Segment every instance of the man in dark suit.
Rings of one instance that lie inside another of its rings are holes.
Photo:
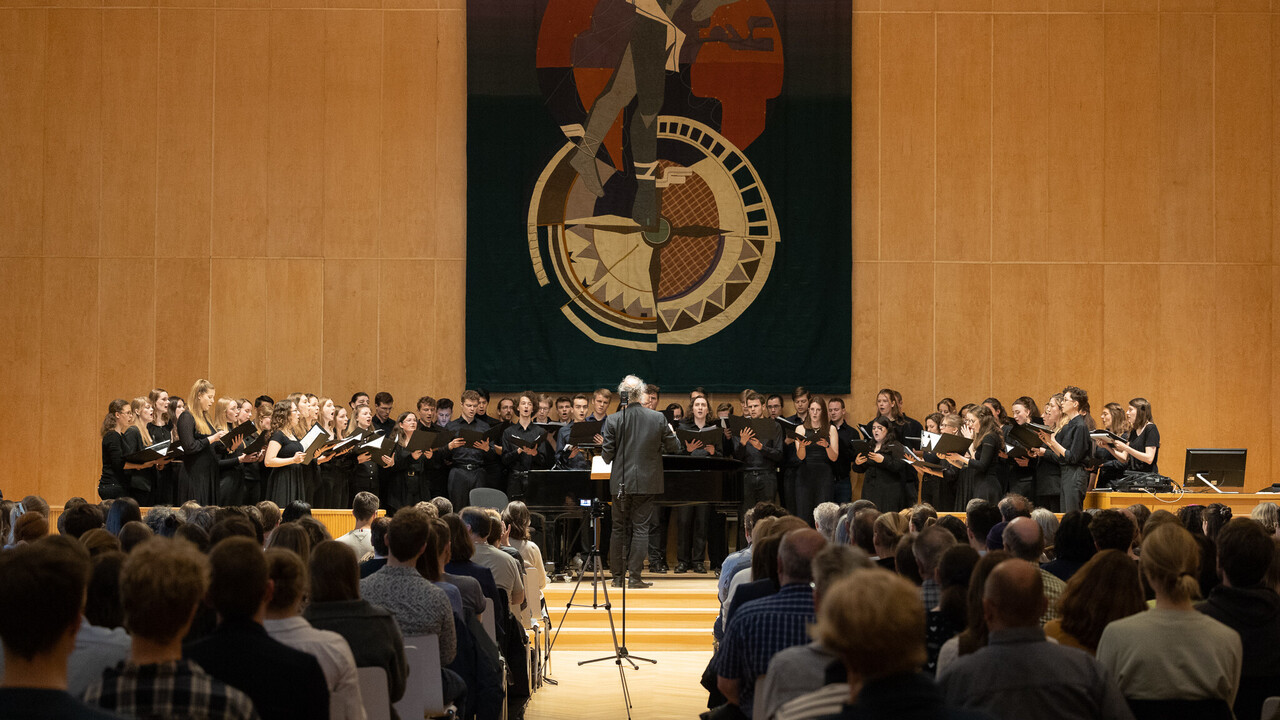
[[[652,586],[641,578],[644,557],[648,554],[648,531],[655,509],[654,497],[664,492],[662,452],[675,453],[679,452],[679,442],[662,414],[641,405],[645,386],[644,381],[633,375],[628,375],[617,388],[626,405],[620,411],[606,418],[602,430],[603,441],[602,454],[604,460],[611,463],[610,488],[613,527],[611,542],[610,565],[614,587],[621,587],[629,568],[630,576],[628,588],[642,588]]]

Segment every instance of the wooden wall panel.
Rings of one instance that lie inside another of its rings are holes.
[[[852,256],[854,261],[878,259],[880,230],[879,201],[880,99],[880,19],[879,14],[855,14],[853,20],[852,43],[853,68],[852,77],[852,185],[854,189],[852,203]]]
[[[1030,393],[1042,405],[1046,397],[1034,395],[1042,392],[1054,381],[1053,364],[1055,359],[1046,352],[1047,337],[1059,327],[1057,321],[1051,321],[1054,296],[1048,294],[1051,290],[1050,273],[1053,266],[1041,264],[992,264],[991,269],[991,293],[994,316],[991,337],[991,393],[1000,398],[1013,398]],[[1005,401],[1006,411],[1012,401]]]
[[[112,10],[103,13],[102,124],[101,253],[105,256],[151,257],[155,247],[157,177],[157,84],[158,16],[155,10]]]
[[[434,256],[434,230],[437,219],[436,189],[441,182],[453,182],[452,178],[442,177],[435,166],[436,140],[434,121],[437,75],[434,49],[438,43],[436,14],[421,12],[395,13],[391,22],[384,15],[383,116],[381,258],[422,258]]]
[[[153,349],[155,345],[155,298],[153,294],[155,262],[151,257],[141,258],[103,258],[99,261],[97,283],[97,320],[100,338],[97,361],[98,375],[94,405],[104,407],[114,398],[132,399],[150,391],[155,374]]]
[[[1048,205],[1048,157],[1047,152],[1049,95],[1047,53],[1047,22],[1045,16],[997,15],[993,18],[993,132],[992,237],[993,259],[1008,261],[1041,261],[1046,253]]]
[[[1100,387],[1103,374],[1103,357],[1105,338],[1103,334],[1103,267],[1099,265],[1073,265],[1063,264],[1048,267],[1046,280],[1051,299],[1044,319],[1049,325],[1045,340],[1044,356],[1055,360],[1051,366],[1057,371],[1048,376],[1052,385],[1075,385],[1087,390]]]
[[[267,203],[269,144],[269,74],[263,70],[270,64],[270,24],[262,20],[261,14],[249,11],[223,11],[218,13],[216,66],[217,72],[214,100],[216,110],[213,147],[213,214],[212,223],[213,253],[218,256],[237,257],[265,257],[268,253],[268,210]]]
[[[45,409],[37,413],[41,426],[41,436],[48,449],[41,461],[42,491],[55,497],[64,498],[83,489],[94,490],[101,467],[100,435],[98,431],[106,409],[91,400],[97,396],[99,337],[98,311],[98,260],[94,258],[48,258],[43,259],[39,299],[41,316],[39,402],[31,407]]]
[[[382,115],[381,117],[382,13],[371,11],[333,11],[326,14],[324,174],[324,257],[376,257],[379,227]]]
[[[11,407],[34,409],[41,407],[42,342],[41,337],[44,325],[42,311],[42,258],[13,258],[0,261],[0,308],[22,308],[22,312],[0,312],[0,334],[5,340],[0,346],[0,389]],[[30,453],[32,448],[41,448],[42,423],[29,413],[0,412],[0,452],[16,458]],[[3,490],[9,500],[40,491],[41,472],[12,472],[5,478]]]
[[[96,257],[99,249],[101,182],[101,94],[102,13],[90,10],[59,9],[49,11],[45,83],[45,126],[43,200],[44,216],[43,254],[51,256]]]
[[[1266,15],[1224,14],[1217,19],[1215,42],[1215,111],[1214,126],[1216,259],[1221,262],[1266,262],[1272,259],[1272,168],[1271,29]]]
[[[211,177],[214,147],[213,119],[214,49],[215,43],[214,12],[206,10],[160,10],[158,37],[157,209],[155,255],[159,257],[208,257],[210,247]]]
[[[0,256],[40,256],[42,249],[43,236],[44,132],[44,77],[45,73],[48,12],[44,10],[7,10],[0,10],[0,69],[0,126],[6,130],[0,134],[0,237],[6,238]]]
[[[258,396],[267,388],[267,347],[277,342],[276,333],[281,317],[274,306],[264,301],[269,289],[277,280],[268,274],[267,261],[259,258],[247,259],[215,259],[210,262],[210,324],[209,371],[219,390],[238,396]]]
[[[383,291],[379,293],[378,332],[378,353],[379,357],[377,387],[392,393],[398,400],[396,407],[410,408],[412,400],[429,391],[443,392],[426,386],[426,371],[434,342],[437,312],[423,312],[423,307],[415,298],[435,298],[435,262],[427,260],[384,261],[380,262],[379,275]]]
[[[466,33],[465,12],[441,12],[439,16],[439,41],[436,85],[437,107],[436,114],[437,138],[453,138],[465,136],[467,106],[466,97],[467,78],[466,63]],[[434,257],[461,260],[466,256],[466,237],[465,214],[445,210],[465,207],[467,178],[466,143],[436,141],[436,166],[440,170],[436,186],[438,195],[436,216]]]
[[[1156,14],[1122,15],[1106,16],[1104,83],[1105,89],[1104,182],[1104,214],[1103,237],[1108,257],[1152,262],[1159,257],[1158,226],[1160,189],[1159,154],[1159,135],[1154,131],[1159,125],[1159,18]]]
[[[1221,413],[1204,412],[1219,402],[1213,383],[1207,380],[1217,374],[1218,354],[1193,339],[1214,337],[1216,292],[1213,265],[1185,265],[1163,264],[1159,266],[1160,290],[1157,320],[1160,329],[1159,352],[1155,353],[1156,371],[1160,382],[1154,386],[1132,389],[1124,402],[1134,396],[1144,396],[1153,403],[1153,413],[1162,431],[1162,470],[1172,478],[1182,471],[1184,448],[1200,446],[1213,442],[1214,427]]]
[[[941,260],[987,261],[991,259],[991,170],[992,148],[991,126],[992,106],[992,17],[984,14],[938,15],[937,36],[937,217],[936,258]]]
[[[1073,15],[1049,15],[1048,24],[1050,80],[1049,131],[1049,192],[1051,201],[1046,258],[1069,262],[1086,262],[1102,260],[1103,200],[1103,18],[1097,14]]]
[[[166,388],[171,394],[185,398],[196,378],[206,378],[217,384],[218,380],[209,377],[210,321],[211,290],[210,285],[210,261],[206,258],[158,258],[155,265],[156,328],[155,386]]]
[[[1264,398],[1271,396],[1271,385],[1275,382],[1273,357],[1268,352],[1258,352],[1270,343],[1269,330],[1272,324],[1271,273],[1266,266],[1217,265],[1214,292],[1218,298],[1212,334],[1204,336],[1203,350],[1217,353],[1216,371],[1213,376],[1214,398]],[[1272,444],[1275,440],[1273,413],[1224,412],[1214,414],[1214,431],[1211,435],[1216,446],[1248,447],[1248,464],[1256,468],[1249,476],[1257,478],[1271,466]],[[1244,307],[1250,308],[1248,313],[1239,311]],[[1240,407],[1249,407],[1247,401]]]
[[[324,266],[323,387],[327,394],[347,398],[359,388],[374,388],[378,379],[378,356],[376,339],[378,334],[379,293],[373,290],[379,287],[379,260],[326,260]]]
[[[1160,27],[1161,57],[1160,104],[1161,178],[1160,257],[1161,261],[1212,261],[1214,249],[1208,241],[1213,235],[1213,15],[1161,14]]]
[[[437,392],[459,393],[465,384],[465,279],[465,260],[437,260],[435,264],[435,285],[434,306],[441,314],[437,317],[431,339],[431,363],[428,373],[432,388],[438,388]]]
[[[934,17],[927,14],[887,14],[881,19],[881,113],[895,120],[881,125],[881,260],[933,260],[934,242],[935,92]]]
[[[270,259],[265,262],[267,281],[266,302],[271,311],[266,325],[271,341],[266,346],[266,386],[269,392],[284,395],[295,391],[316,392],[322,389],[323,307],[324,280],[323,261],[311,259]]]
[[[1146,392],[1160,384],[1157,368],[1157,354],[1150,350],[1161,346],[1161,279],[1158,265],[1109,265],[1103,266],[1103,304],[1105,308],[1103,334],[1105,339],[1103,384],[1099,389],[1107,400],[1124,404],[1137,393]]]
[[[878,308],[879,282],[877,263],[855,262],[852,269],[853,294],[852,305],[861,311],[853,313],[851,360],[851,397],[865,397],[869,394],[873,394],[879,389],[876,385],[879,378],[879,357],[880,317],[879,312],[872,312],[871,308]]]
[[[325,12],[311,11],[271,12],[270,113],[268,176],[268,199],[269,237],[267,253],[270,257],[318,257],[323,255],[324,145]]]
[[[990,263],[956,263],[935,265],[934,312],[934,395],[940,397],[944,393],[953,397],[981,398],[990,393],[991,382],[993,301]]]
[[[932,397],[935,391],[933,379],[934,375],[935,280],[933,263],[879,263],[879,284],[878,309],[880,329],[877,385],[897,389],[919,406],[917,398]]]

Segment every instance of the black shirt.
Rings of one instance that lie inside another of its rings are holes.
[[[552,449],[546,431],[536,423],[530,422],[528,428],[522,428],[518,421],[505,428],[501,445],[503,449],[501,458],[504,466],[515,472],[526,472],[532,469],[549,469],[553,463]],[[537,442],[535,449],[537,454],[533,457],[525,453],[521,447],[511,440],[513,437],[530,443]]]
[[[86,705],[64,690],[28,688],[0,688],[0,715],[9,720],[117,720],[121,717]]]
[[[322,669],[314,656],[291,648],[271,638],[262,625],[251,620],[223,620],[212,634],[187,648],[184,655],[216,678],[248,695],[263,720],[291,718],[306,719],[327,718],[329,711],[329,690]]]

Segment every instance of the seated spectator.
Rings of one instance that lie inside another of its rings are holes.
[[[1280,505],[1274,502],[1263,502],[1256,505],[1249,516],[1260,523],[1267,534],[1273,536],[1277,534],[1277,529],[1280,528]]]
[[[310,550],[312,544],[310,534],[297,522],[282,522],[268,538],[266,544],[266,549],[284,549],[294,551],[304,563],[309,562]]]
[[[307,534],[311,548],[323,541],[333,539],[328,530],[319,520],[309,514],[296,521],[298,524]]]
[[[1207,600],[1197,605],[1196,609],[1235,630],[1242,642],[1242,666],[1240,686],[1233,708],[1237,718],[1260,718],[1263,701],[1280,690],[1280,597],[1263,582],[1275,556],[1275,544],[1272,536],[1256,521],[1246,518],[1235,518],[1226,523],[1217,533],[1218,562],[1222,583],[1212,590]]]
[[[525,503],[517,500],[509,503],[502,513],[502,519],[508,529],[508,544],[520,554],[524,567],[524,584],[526,591],[526,601],[517,615],[525,627],[530,626],[534,618],[542,618],[543,590],[548,582],[541,551],[537,544],[532,541],[531,515]]]
[[[787,533],[782,539],[778,552],[779,591],[775,594],[744,604],[738,612],[730,616],[726,629],[725,639],[716,657],[717,687],[731,705],[737,706],[744,717],[752,717],[755,683],[767,671],[768,661],[781,649],[805,643],[807,626],[813,621],[813,597],[810,587],[812,580],[811,561],[827,542],[816,530],[798,529]]]
[[[732,576],[742,567],[749,566],[751,553],[752,529],[755,522],[755,507],[746,509],[742,517],[742,528],[747,546],[726,556],[721,565],[721,572],[717,580],[717,594],[719,602],[724,603]]]
[[[839,517],[839,506],[833,502],[821,502],[813,511],[814,526],[828,542],[833,542],[835,530]]]
[[[127,554],[132,552],[133,549],[147,540],[154,537],[154,533],[149,526],[140,521],[132,521],[125,524],[122,528],[118,536],[121,546],[121,550]]]
[[[18,517],[14,525],[13,532],[14,543],[8,547],[12,547],[22,544],[29,544],[47,536],[49,532],[49,521],[47,517],[35,512],[27,512]]]
[[[955,538],[949,532],[942,528],[930,526],[919,532],[912,546],[912,551],[922,580],[921,589],[921,597],[926,611],[934,610],[938,605],[940,597],[939,585],[936,578],[937,568],[943,554],[955,544]]]
[[[1056,538],[1060,526],[1060,522],[1056,514],[1045,508],[1039,507],[1032,510],[1030,517],[1040,525],[1046,543],[1045,556],[1051,561],[1057,557]]]
[[[271,637],[285,645],[313,656],[318,660],[325,675],[329,693],[329,715],[332,720],[363,720],[365,715],[355,660],[345,638],[335,632],[315,628],[299,613],[309,585],[306,568],[299,557],[291,551],[277,548],[265,551],[273,592],[267,606],[264,626]]]
[[[1147,607],[1140,582],[1137,563],[1126,554],[1117,550],[1102,550],[1094,555],[1067,583],[1059,601],[1059,617],[1044,624],[1045,634],[1067,647],[1074,647],[1094,655],[1104,628],[1113,621],[1145,611]]]
[[[255,504],[261,516],[261,522],[264,534],[268,539],[281,522],[281,512],[279,506],[270,500],[265,500]]]
[[[1092,718],[1127,720],[1132,716],[1114,681],[1097,661],[1085,653],[1049,642],[1040,626],[1047,602],[1043,586],[1043,572],[1035,563],[1010,558],[994,568],[985,582],[983,605],[989,631],[987,647],[958,659],[940,681],[949,705],[983,710],[1001,719],[1018,720],[1034,717],[1042,720]],[[1034,524],[1029,518],[1014,518],[1011,527],[1023,520]]]
[[[124,616],[132,634],[131,650],[125,664],[107,669],[85,692],[85,699],[90,704],[131,717],[148,718],[174,717],[207,718],[211,720],[249,720],[258,716],[248,696],[207,674],[197,663],[182,658],[182,641],[208,586],[208,559],[190,544],[161,538],[140,545],[125,561],[121,573],[121,600]]]
[[[464,509],[459,518],[466,524],[475,552],[470,560],[490,571],[499,588],[506,591],[508,603],[511,608],[517,608],[524,600],[525,595],[522,566],[512,557],[490,544],[488,539],[493,522],[483,508],[472,506]]]
[[[270,637],[263,626],[272,587],[263,550],[255,541],[241,537],[231,537],[220,543],[209,555],[211,572],[207,601],[217,613],[219,622],[212,634],[188,646],[184,655],[214,677],[248,695],[262,720],[276,718],[323,718],[329,716],[329,694],[324,672],[315,657],[284,645]]]
[[[1095,548],[1099,551],[1111,549],[1127,554],[1131,551],[1132,546],[1136,539],[1137,528],[1132,519],[1121,511],[1113,509],[1104,509],[1093,515],[1089,528],[1090,534],[1094,541]]]
[[[447,515],[453,513],[454,509],[451,501],[447,498],[441,496],[437,496],[432,498],[429,502],[436,507],[437,517],[442,518]]]
[[[1016,493],[1008,493],[997,503],[997,507],[1000,512],[1002,520],[1006,522],[1010,522],[1017,517],[1024,517],[1031,518],[1034,507],[1031,501],[1024,496]]]
[[[140,521],[142,517],[138,502],[132,497],[122,497],[113,500],[106,514],[105,529],[113,535],[117,535],[126,523],[133,521]]]
[[[947,708],[938,687],[925,675],[919,672],[926,656],[924,645],[924,611],[917,586],[891,573],[874,570],[857,572],[837,583],[830,591],[831,601],[824,603],[814,631],[815,638],[837,653],[843,661],[850,691],[845,696],[846,703],[839,713],[827,716],[827,720],[838,720],[858,718],[963,720],[981,718],[985,715]],[[780,718],[812,717],[789,712],[807,698],[801,697],[779,714]]]
[[[725,628],[738,609],[746,603],[775,593],[781,587],[778,564],[778,550],[784,536],[789,532],[807,527],[803,520],[796,516],[786,516],[771,523],[767,522],[759,525],[762,531],[754,542],[758,550],[753,552],[751,568],[746,569],[750,576],[750,581],[731,586],[728,605],[723,608]]]
[[[981,554],[988,551],[987,538],[992,528],[1003,520],[998,507],[980,499],[974,499],[967,504],[965,520],[968,531],[970,545]]]
[[[935,575],[939,588],[939,602],[935,608],[926,611],[926,642],[927,658],[924,671],[931,676],[936,675],[938,654],[945,643],[965,629],[968,617],[967,604],[968,589],[974,568],[980,559],[976,550],[967,544],[951,546],[947,549],[938,564]]]
[[[118,538],[103,528],[96,528],[86,532],[80,537],[80,541],[89,553],[91,558],[96,557],[101,554],[118,552],[122,549]]]
[[[434,634],[439,637],[440,660],[442,669],[454,660],[457,640],[451,605],[445,593],[420,574],[415,567],[418,559],[426,550],[431,534],[431,521],[423,512],[411,507],[399,509],[393,519],[387,537],[389,554],[386,566],[360,582],[360,594],[371,603],[381,606],[393,613],[405,637]],[[466,688],[450,687],[446,674],[445,701],[458,697]]]
[[[306,502],[299,500],[295,500],[288,503],[286,507],[281,510],[280,517],[281,524],[294,522],[305,516],[311,516],[311,506]]]
[[[229,516],[215,524],[210,533],[210,547],[215,546],[228,537],[246,537],[258,542],[258,536],[250,520],[244,516]]]
[[[854,520],[855,538],[862,536],[860,524],[870,521],[871,531],[868,537],[873,549],[873,559],[880,567],[896,572],[896,549],[900,540],[907,531],[907,525],[897,513],[882,513],[873,509],[865,509],[857,513]]]
[[[468,529],[457,514],[450,514],[441,518],[450,529],[450,559],[444,568],[447,574],[472,578],[478,582],[485,598],[493,601],[496,607],[499,601],[498,588],[492,573],[486,568],[472,561],[475,549]]]
[[[49,538],[0,553],[0,634],[5,662],[3,681],[0,685],[0,705],[6,718],[35,719],[107,720],[113,716],[83,704],[67,691],[67,665],[79,630],[89,568],[87,553],[72,540]]]
[[[769,662],[764,682],[756,688],[755,701],[758,716],[770,719],[778,709],[791,700],[822,688],[833,678],[839,685],[844,683],[844,672],[838,656],[819,641],[814,640],[806,644],[786,648],[775,654]],[[828,543],[812,560],[813,588],[812,592],[815,612],[820,612],[823,597],[835,583],[856,571],[873,569],[877,567],[862,550]],[[843,698],[848,698],[849,688],[845,686],[835,692],[837,703],[827,712],[837,712]],[[832,666],[836,666],[840,672],[832,673]]]
[[[346,639],[357,667],[379,667],[386,671],[391,702],[398,702],[404,695],[408,671],[401,631],[391,612],[360,597],[359,570],[355,556],[348,545],[337,541],[325,541],[316,546],[311,554],[310,569],[310,601],[303,614],[314,628],[336,632]]]
[[[1218,699],[1232,705],[1238,689],[1242,664],[1242,642],[1237,632],[1205,614],[1196,612],[1191,602],[1200,589],[1197,577],[1200,554],[1199,545],[1188,531],[1169,522],[1145,534],[1139,567],[1155,594],[1155,608],[1111,623],[1104,630],[1098,644],[1097,657],[1117,681],[1121,691],[1129,701]]]
[[[385,566],[387,558],[386,534],[391,522],[390,518],[384,517],[377,517],[370,524],[370,542],[374,552],[371,557],[360,562],[360,574],[361,580]]]
[[[850,511],[849,516],[851,544],[864,550],[879,565],[884,567],[886,559],[889,565],[886,569],[892,570],[892,548],[895,542],[878,549],[875,543],[875,524],[880,514],[878,510],[869,507]],[[888,549],[889,553],[888,557],[880,554],[881,549]]]
[[[197,524],[193,522],[185,522],[178,526],[173,536],[187,541],[193,544],[203,553],[208,553],[211,545],[210,537],[207,531]]]
[[[971,654],[987,644],[988,631],[982,601],[986,580],[992,569],[1001,562],[1011,557],[1005,551],[993,551],[981,556],[971,575],[966,600],[966,624],[964,630],[944,643],[938,653],[936,677],[941,678],[957,657]]]
[[[915,533],[906,533],[899,539],[894,552],[894,567],[897,574],[909,580],[918,587],[922,587],[923,579],[919,572],[919,567],[914,554],[914,544],[917,537]],[[890,515],[894,513],[885,513],[881,516]]]
[[[59,517],[59,521],[62,525],[61,534],[67,535],[78,540],[86,532],[95,528],[103,528],[105,524],[105,515],[100,506],[86,503],[82,503],[73,507],[67,508]]]
[[[909,515],[909,531],[918,533],[922,531],[927,527],[936,523],[938,519],[938,515],[934,507],[927,503],[922,503],[911,508]]]
[[[373,556],[374,550],[371,540],[371,525],[377,514],[380,502],[378,497],[372,493],[362,491],[355,495],[352,505],[352,513],[356,523],[354,529],[336,540],[351,548],[359,560],[363,561]]]
[[[968,531],[964,521],[953,515],[944,515],[937,520],[937,525],[950,532],[959,544],[968,544]]]
[[[1076,510],[1065,514],[1061,520],[1054,538],[1055,552],[1055,559],[1043,565],[1043,569],[1054,575],[1064,582],[1068,581],[1096,552],[1093,537],[1089,530],[1094,517],[1089,514]]]
[[[1040,568],[1039,564],[1044,546],[1044,542],[1039,525],[1028,517],[1019,517],[1009,522],[1003,532],[1004,546],[1011,556],[1033,564],[1042,577],[1041,585],[1046,598],[1046,608],[1042,623],[1058,616],[1057,602],[1066,584],[1053,574]]]
[[[1203,534],[1210,539],[1216,542],[1218,533],[1233,518],[1233,512],[1230,507],[1222,503],[1211,503],[1206,507],[1202,516]]]

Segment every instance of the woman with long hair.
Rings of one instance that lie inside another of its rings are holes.
[[[1171,522],[1159,526],[1144,537],[1139,565],[1142,574],[1156,596],[1153,609],[1110,622],[1103,630],[1097,645],[1097,659],[1116,680],[1120,690],[1132,706],[1143,701],[1174,700],[1219,700],[1225,703],[1228,717],[1239,686],[1242,664],[1242,640],[1235,630],[1196,610],[1192,601],[1200,595],[1199,570],[1201,553],[1199,545],[1189,532]]]
[[[110,403],[100,429],[101,445],[102,471],[98,485],[99,496],[104,500],[110,500],[123,496],[128,485],[124,457],[125,453],[123,438],[124,432],[131,427],[134,418],[129,402],[117,398]]]
[[[513,608],[524,627],[529,627],[533,618],[541,616],[543,590],[548,582],[540,548],[532,539],[531,514],[524,502],[512,500],[502,512],[502,519],[509,531],[508,542],[520,554],[525,570],[524,585],[526,593],[525,601],[520,608]]]
[[[228,432],[224,429],[216,429],[213,417],[213,409],[215,402],[215,388],[209,380],[199,379],[192,386],[186,412],[178,416],[176,422],[177,431],[184,453],[179,478],[179,494],[182,500],[193,499],[201,505],[213,505],[217,500],[217,490],[219,479],[219,466],[214,444],[220,441]]]
[[[319,468],[319,483],[314,496],[314,507],[339,509],[349,507],[348,496],[349,477],[351,472],[352,458],[347,458],[345,452],[340,455],[324,453],[315,458]],[[345,434],[345,424],[339,423],[338,412],[338,405],[329,397],[318,398],[318,423],[331,439],[342,439]]]
[[[981,498],[994,505],[999,502],[1003,492],[998,474],[997,460],[1003,440],[1000,428],[990,410],[984,405],[974,405],[965,415],[965,422],[972,440],[969,448],[965,454],[947,453],[944,458],[960,471],[957,487],[957,501],[966,504],[970,499]]]
[[[285,400],[274,405],[271,421],[272,434],[265,450],[264,464],[270,471],[265,496],[278,506],[285,507],[292,501],[305,499],[306,472],[301,464],[305,454],[299,439],[300,411],[295,403]]]
[[[218,478],[217,503],[222,506],[238,506],[244,504],[245,486],[243,464],[256,462],[259,458],[255,455],[246,455],[242,452],[243,438],[240,438],[229,448],[217,444],[214,449],[218,464]],[[239,401],[233,398],[226,397],[217,399],[214,407],[213,420],[214,428],[220,431],[228,432],[240,424],[241,411]]]
[[[950,639],[965,629],[968,617],[968,590],[973,571],[981,556],[969,544],[953,546],[945,551],[938,564],[936,573],[939,586],[939,605],[935,608],[926,608],[926,645],[927,659],[924,670],[931,675],[936,674],[938,655],[943,645]]]
[[[387,441],[395,444],[393,465],[387,474],[382,504],[387,510],[389,516],[402,507],[411,506],[421,499],[422,483],[425,477],[425,463],[423,459],[424,452],[420,450],[408,451],[407,446],[418,426],[417,417],[413,412],[403,412],[397,419],[397,424]]]
[[[677,561],[676,573],[684,573],[692,570],[698,573],[706,573],[704,561],[711,524],[712,508],[710,504],[703,503],[694,505],[683,505],[675,509],[677,528]],[[678,425],[686,431],[701,432],[716,426],[709,416],[710,407],[706,397],[698,394],[690,403],[690,416]],[[723,439],[717,442],[705,443],[696,440],[685,444],[685,450],[692,456],[727,456],[729,444]]]
[[[154,388],[149,392],[147,397],[153,408],[154,419],[148,422],[147,429],[153,443],[168,439],[177,442],[176,431],[171,405],[172,400],[167,392],[161,388]],[[153,504],[173,505],[176,491],[178,468],[177,463],[167,462],[157,467],[156,483],[151,492]]]
[[[152,438],[151,431],[155,419],[153,405],[145,396],[132,399],[130,405],[134,419],[131,425],[122,435],[122,448],[125,456],[138,452],[160,440]],[[156,504],[154,493],[158,486],[158,477],[162,468],[167,464],[167,459],[141,465],[126,471],[128,478],[128,487],[125,494],[136,499],[140,505],[149,506]]]
[[[1128,408],[1124,411],[1126,422],[1126,431],[1123,435],[1125,439],[1105,447],[1124,469],[1140,472],[1158,473],[1158,457],[1160,442],[1159,431],[1154,422],[1150,403],[1145,398],[1137,397],[1129,401]]]
[[[905,451],[895,435],[896,431],[891,421],[885,417],[878,417],[871,422],[871,432],[875,445],[870,452],[857,454],[852,469],[856,472],[865,474],[862,497],[875,503],[875,507],[883,513],[895,512],[915,504],[915,472],[910,470],[904,459]]]
[[[982,556],[974,567],[967,590],[966,606],[967,620],[964,630],[945,642],[939,650],[937,662],[937,674],[941,677],[956,658],[973,653],[987,645],[989,629],[987,625],[984,609],[985,584],[992,570],[1002,562],[1012,558],[1010,554],[1002,550],[993,550]]]
[[[1040,439],[1051,451],[1046,457],[1052,457],[1059,463],[1061,475],[1060,498],[1060,509],[1064,512],[1081,509],[1088,482],[1088,469],[1086,464],[1091,455],[1088,419],[1090,409],[1087,393],[1079,387],[1068,386],[1062,390],[1060,404],[1066,421],[1054,435],[1039,430]]]
[[[1095,655],[1103,631],[1109,623],[1147,610],[1139,575],[1138,565],[1128,555],[1117,550],[1104,550],[1097,553],[1072,575],[1058,601],[1058,617],[1044,624],[1045,634],[1063,645],[1080,649]]]
[[[360,452],[355,455],[348,489],[353,496],[361,492],[369,492],[379,496],[382,492],[379,483],[379,469],[370,452]],[[360,405],[354,409],[352,418],[353,422],[348,432],[348,436],[357,433],[365,434],[373,432],[373,410],[366,405]],[[383,455],[384,467],[391,467],[394,461],[394,455]]]
[[[839,443],[837,429],[829,423],[826,401],[820,396],[814,396],[809,399],[807,420],[796,430],[813,439],[795,439],[796,454],[801,464],[796,490],[796,514],[812,526],[814,522],[813,511],[821,502],[831,502],[834,497],[834,463],[838,459]]]

